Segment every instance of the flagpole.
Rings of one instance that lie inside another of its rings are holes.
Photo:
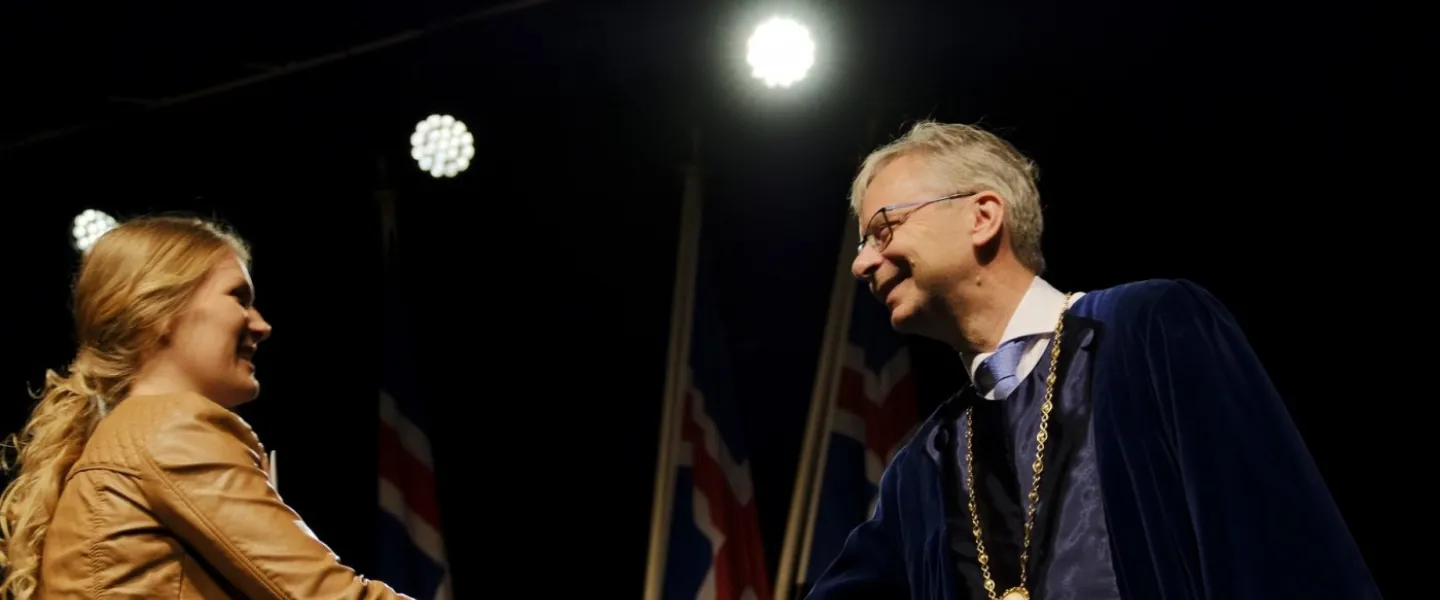
[[[805,520],[799,566],[796,579],[797,587],[805,584],[813,543],[815,521],[821,496],[820,492],[826,467],[834,416],[834,404],[838,394],[839,379],[844,367],[855,292],[856,283],[849,271],[849,266],[854,258],[855,247],[858,242],[858,233],[852,227],[846,227],[837,277],[835,283],[840,301],[840,308],[836,323],[840,338],[835,345],[834,357],[826,374],[829,393],[826,402],[827,408],[822,427],[825,434],[820,437],[816,451],[815,466],[810,484],[809,504]]]
[[[682,406],[690,343],[696,267],[698,262],[702,207],[699,159],[700,136],[698,128],[692,130],[691,160],[683,169],[685,177],[680,220],[680,233],[677,252],[676,275],[672,295],[672,309],[666,379],[663,395],[647,569],[644,600],[660,600],[663,587],[674,486],[675,457],[684,410]]]
[[[859,237],[847,224],[843,232],[834,275],[827,322],[822,341],[810,403],[810,408],[791,503],[777,576],[776,600],[788,600],[798,584],[803,582],[809,551],[814,499],[818,497],[818,482],[824,469],[824,453],[826,449],[835,393],[835,376],[843,362],[843,352],[854,283],[850,270],[854,246]],[[797,553],[802,555],[797,563]]]
[[[848,218],[843,229],[830,302],[830,313],[822,343],[822,351],[812,392],[811,405],[795,483],[779,567],[776,600],[787,600],[806,583],[821,485],[826,464],[838,377],[843,365],[854,295],[854,281],[850,268],[860,236]],[[880,108],[878,104],[872,110],[866,126],[864,152],[868,153],[878,138]]]

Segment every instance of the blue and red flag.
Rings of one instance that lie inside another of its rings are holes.
[[[402,275],[398,263],[398,249],[395,244],[393,212],[386,211],[387,266],[384,283],[383,364],[379,403],[378,476],[379,529],[377,539],[375,576],[396,590],[419,600],[448,600],[452,597],[447,556],[441,526],[434,456],[431,449],[430,420],[418,390],[410,354],[412,350]]]
[[[667,600],[768,600],[772,597],[751,476],[749,458],[744,444],[729,353],[715,306],[715,296],[705,276],[696,283],[691,342],[682,405],[677,408],[683,411],[675,464],[675,480],[663,598]]]
[[[808,564],[802,566],[805,582],[815,581],[837,556],[850,532],[872,515],[883,471],[919,424],[919,419],[915,380],[905,339],[891,328],[888,311],[869,294],[864,284],[852,284],[854,296],[842,356],[840,377],[834,393],[826,453],[812,530]]]

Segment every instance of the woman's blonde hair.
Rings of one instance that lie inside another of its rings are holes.
[[[26,599],[37,593],[42,548],[49,523],[69,471],[81,454],[94,428],[114,404],[124,399],[143,360],[158,345],[169,321],[183,311],[213,266],[230,254],[249,264],[249,251],[243,240],[214,223],[189,217],[155,216],[129,220],[103,235],[83,257],[71,291],[78,350],[65,375],[47,370],[43,389],[25,427],[8,442],[17,452],[17,461],[0,464],[7,471],[19,471],[0,497],[0,594],[0,598]]]

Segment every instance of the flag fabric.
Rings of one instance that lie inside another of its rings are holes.
[[[829,435],[809,549],[809,565],[803,565],[806,583],[815,581],[838,555],[849,533],[873,514],[882,472],[919,424],[915,380],[905,339],[891,328],[887,311],[871,296],[863,284],[856,282],[852,285],[854,295],[842,359],[840,379],[833,393]]]
[[[679,442],[675,451],[675,472],[663,590],[664,600],[771,600],[771,593],[749,464],[742,433],[736,391],[730,370],[730,357],[708,279],[700,275],[695,288],[690,349],[683,388]]]
[[[379,522],[377,539],[375,576],[397,591],[421,600],[447,600],[451,598],[449,569],[441,526],[434,462],[429,433],[430,422],[424,405],[416,390],[416,380],[409,356],[410,344],[403,282],[398,267],[398,250],[390,236],[394,235],[393,212],[386,210],[385,217],[387,271],[384,284],[383,365],[379,399],[378,482]]]

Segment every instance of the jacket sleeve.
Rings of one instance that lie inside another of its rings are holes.
[[[248,424],[232,412],[201,397],[187,397],[151,414],[151,425],[136,434],[145,492],[160,521],[246,596],[255,599],[336,598],[375,600],[405,598],[380,581],[367,580],[345,565],[278,496],[265,469],[262,446]]]
[[[908,445],[895,458],[882,474],[879,495],[873,517],[852,530],[839,554],[816,581],[807,596],[807,600],[845,600],[854,599],[877,600],[901,600],[910,598],[899,524],[897,482],[900,475],[896,466],[903,462],[903,455],[911,451]]]

